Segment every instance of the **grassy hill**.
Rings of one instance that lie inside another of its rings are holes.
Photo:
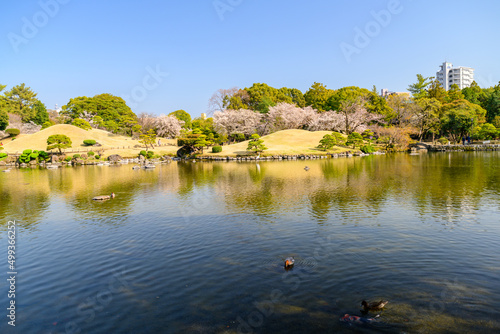
[[[52,126],[37,133],[29,135],[20,135],[14,140],[3,140],[4,148],[3,152],[10,153],[21,152],[26,149],[46,150],[48,137],[55,134],[63,134],[68,136],[72,141],[72,149],[67,151],[84,150],[91,150],[96,151],[105,150],[104,155],[119,154],[124,157],[135,157],[143,148],[134,148],[135,145],[140,145],[138,141],[126,136],[116,135],[103,130],[93,129],[88,131],[71,125],[60,124]],[[286,154],[290,155],[301,154],[316,154],[324,152],[316,148],[323,136],[332,132],[328,131],[320,131],[312,132],[304,130],[284,130],[262,137],[264,143],[268,148],[262,155],[271,155]],[[209,155],[224,156],[232,156],[250,154],[246,149],[248,145],[248,140],[240,143],[224,146],[221,153],[214,154],[210,153],[211,149],[205,150],[205,154]],[[161,138],[163,144],[172,144],[168,146],[155,147],[154,152],[158,154],[171,154],[177,152],[176,140],[169,140]],[[94,139],[103,146],[99,147],[92,148],[83,146],[83,140]],[[337,147],[330,152],[341,152],[348,149]]]
[[[91,148],[95,150],[105,149],[105,155],[109,155],[117,153],[126,156],[135,156],[142,148],[134,148],[135,145],[140,145],[138,141],[126,136],[118,135],[102,130],[94,129],[87,131],[72,125],[62,124],[58,124],[50,127],[34,134],[26,135],[19,135],[14,141],[3,141],[4,147],[4,152],[9,153],[21,152],[26,149],[46,150],[48,137],[55,134],[63,134],[69,137],[72,142],[72,150],[80,149],[84,149],[83,140],[92,139],[101,144],[101,147]],[[155,149],[155,153],[172,153],[178,150],[176,146],[166,146]],[[169,141],[162,138],[163,144]],[[117,149],[108,150],[115,147]]]
[[[262,137],[264,144],[268,149],[263,152],[263,155],[271,155],[286,154],[290,155],[301,154],[318,154],[324,152],[316,148],[324,135],[333,133],[330,131],[317,131],[313,132],[305,130],[291,129],[293,130],[282,130]],[[220,156],[233,155],[238,155],[249,154],[246,150],[249,141],[245,141],[240,143],[234,144],[227,146],[223,146],[223,152],[215,154],[209,153],[212,150],[207,150],[208,155]],[[337,147],[329,152],[340,152],[345,151],[348,149]]]

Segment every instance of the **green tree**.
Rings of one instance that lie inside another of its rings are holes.
[[[323,136],[323,137],[320,141],[318,146],[317,147],[325,151],[331,149],[337,144],[337,140],[335,136],[333,135],[327,134]]]
[[[192,119],[190,114],[185,111],[181,109],[182,110],[177,110],[168,114],[169,116],[173,116],[177,118],[178,120],[183,121],[184,121],[182,128],[187,129],[191,128],[191,123]]]
[[[465,99],[470,102],[476,104],[481,105],[481,99],[482,99],[484,94],[485,94],[483,91],[475,81],[473,81],[471,85],[462,89],[462,93]]]
[[[139,144],[140,143],[146,146],[146,151],[147,151],[149,146],[151,146],[153,149],[156,142],[156,134],[153,129],[149,129],[147,133],[142,133],[140,136]]]
[[[92,128],[89,122],[86,121],[82,119],[78,118],[77,118],[73,120],[72,125],[73,125],[82,129],[87,130],[91,130]]]
[[[9,118],[8,113],[4,110],[0,109],[0,131],[2,131],[6,129],[9,123]]]
[[[264,144],[264,142],[260,137],[258,134],[253,134],[250,139],[249,143],[248,144],[247,150],[256,153],[262,152],[265,150],[267,150],[267,148]]]
[[[364,143],[363,138],[360,133],[355,132],[353,132],[348,135],[346,143],[346,146],[353,145],[353,149],[355,149],[356,146],[360,146]]]
[[[440,112],[442,105],[436,98],[421,98],[415,102],[413,110],[412,119],[411,124],[418,130],[419,141],[421,141],[423,137],[427,132],[431,132],[433,135],[439,132],[440,128],[440,124],[439,122],[440,116]],[[434,136],[433,139],[434,142]]]
[[[310,88],[304,95],[305,103],[307,106],[311,106],[319,112],[324,112],[329,110],[328,100],[335,91],[327,88],[321,83],[315,82]]]
[[[282,87],[278,90],[286,96],[290,97],[293,103],[299,107],[302,108],[306,106],[306,103],[304,95],[299,89]]]
[[[457,84],[452,84],[450,88],[447,93],[447,95],[446,102],[449,103],[455,101],[464,99],[464,94],[463,96],[462,92]]]
[[[492,123],[496,116],[500,116],[500,82],[498,85],[494,87],[488,95],[485,106],[487,113],[486,119],[487,117],[488,122]]]
[[[69,148],[71,148],[72,143],[70,138],[68,136],[61,134],[56,134],[48,137],[47,142],[47,150],[58,149],[60,154],[62,153],[62,149]]]
[[[30,120],[39,125],[43,125],[44,123],[49,121],[49,115],[47,111],[46,107],[41,101],[37,100],[36,101],[33,106],[33,111],[34,117]]]
[[[9,91],[5,92],[6,104],[6,112],[16,114],[20,116],[23,122],[27,122],[35,118],[37,110],[32,108],[37,102],[36,93],[32,91],[30,87],[26,87],[24,83],[20,85],[15,86]]]
[[[425,78],[421,74],[417,74],[417,82],[408,86],[408,91],[412,93],[413,97],[416,99],[427,97],[428,92],[427,94],[426,87],[431,83],[434,78],[433,77],[429,77]]]
[[[201,154],[203,154],[204,147],[209,145],[209,143],[207,140],[207,136],[203,134],[202,134],[200,135],[199,135],[194,144],[194,148],[195,147],[199,150],[201,150]]]
[[[433,98],[440,102],[441,103],[446,103],[447,99],[447,93],[445,89],[443,88],[438,80],[433,80],[429,85],[428,89],[427,90],[427,97],[429,98]]]
[[[131,119],[136,120],[136,116],[121,97],[114,96],[110,94],[101,94],[90,98],[85,96],[73,98],[65,105],[62,108],[61,114],[70,117],[71,119],[80,118],[85,112],[102,118],[105,127],[110,131],[116,132],[120,128],[126,128]],[[112,129],[108,127],[108,124],[112,125]]]
[[[478,131],[474,131],[475,136],[477,139],[486,140],[490,140],[495,139],[498,135],[498,129],[492,124],[488,123],[484,123],[479,127]]]
[[[447,104],[443,105],[442,109],[441,124],[444,132],[449,134],[450,138],[455,142],[460,142],[461,138],[471,133],[471,130],[478,124],[484,123],[486,112],[483,108],[466,100],[458,100]]]

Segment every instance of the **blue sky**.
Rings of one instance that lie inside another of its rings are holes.
[[[367,0],[316,0],[312,1],[250,0],[165,0],[161,1],[35,0],[5,2],[0,15],[0,83],[10,87],[23,82],[35,91],[48,108],[65,105],[72,97],[110,93],[125,98],[135,113],[145,112],[164,114],[182,108],[195,117],[206,111],[209,98],[218,88],[247,87],[256,82],[263,82],[275,87],[297,88],[305,92],[316,80],[333,89],[353,85],[371,89],[373,85],[395,91],[405,91],[409,84],[415,82],[416,73],[433,77],[443,61],[448,60],[455,65],[475,67],[476,80],[482,87],[494,85],[500,81],[499,45],[496,35],[500,29],[500,2],[492,0],[487,1]]]

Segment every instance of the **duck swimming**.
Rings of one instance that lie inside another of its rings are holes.
[[[112,192],[111,195],[103,195],[94,197],[93,200],[99,200],[103,201],[106,200],[113,199],[115,196],[114,192]]]
[[[361,304],[362,305],[364,310],[366,311],[375,310],[379,310],[385,307],[385,306],[388,302],[389,301],[381,300],[377,302],[373,302],[369,303],[364,300],[363,300]]]
[[[290,268],[293,267],[294,263],[294,259],[293,257],[289,257],[285,259],[284,267],[286,268]]]
[[[303,169],[307,171],[311,169],[307,166]]]

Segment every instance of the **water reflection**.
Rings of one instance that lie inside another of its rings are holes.
[[[64,332],[66,324],[73,320],[83,332],[238,332],[239,318],[250,324],[249,317],[278,289],[284,296],[273,304],[273,311],[252,331],[277,333],[332,332],[493,332],[500,327],[498,280],[500,256],[494,250],[500,246],[498,211],[500,200],[500,181],[496,167],[500,159],[497,152],[378,156],[314,161],[179,163],[160,165],[154,170],[132,170],[131,166],[63,168],[56,170],[14,170],[10,173],[0,173],[1,227],[5,233],[7,220],[21,220],[23,289],[19,298],[25,317],[20,328],[23,333]],[[390,300],[377,323],[368,328],[345,327],[337,320],[346,313],[358,314],[361,300],[379,298]],[[93,321],[88,321],[78,310],[81,303],[107,289],[106,285],[116,272],[127,272],[127,286],[113,293],[104,313],[96,312]],[[282,260],[293,255],[296,261],[295,269],[285,272]],[[103,202],[92,201],[92,197],[112,193],[117,195],[115,199]],[[3,232],[0,246],[5,248],[6,240]],[[0,332],[7,328],[0,324]]]

